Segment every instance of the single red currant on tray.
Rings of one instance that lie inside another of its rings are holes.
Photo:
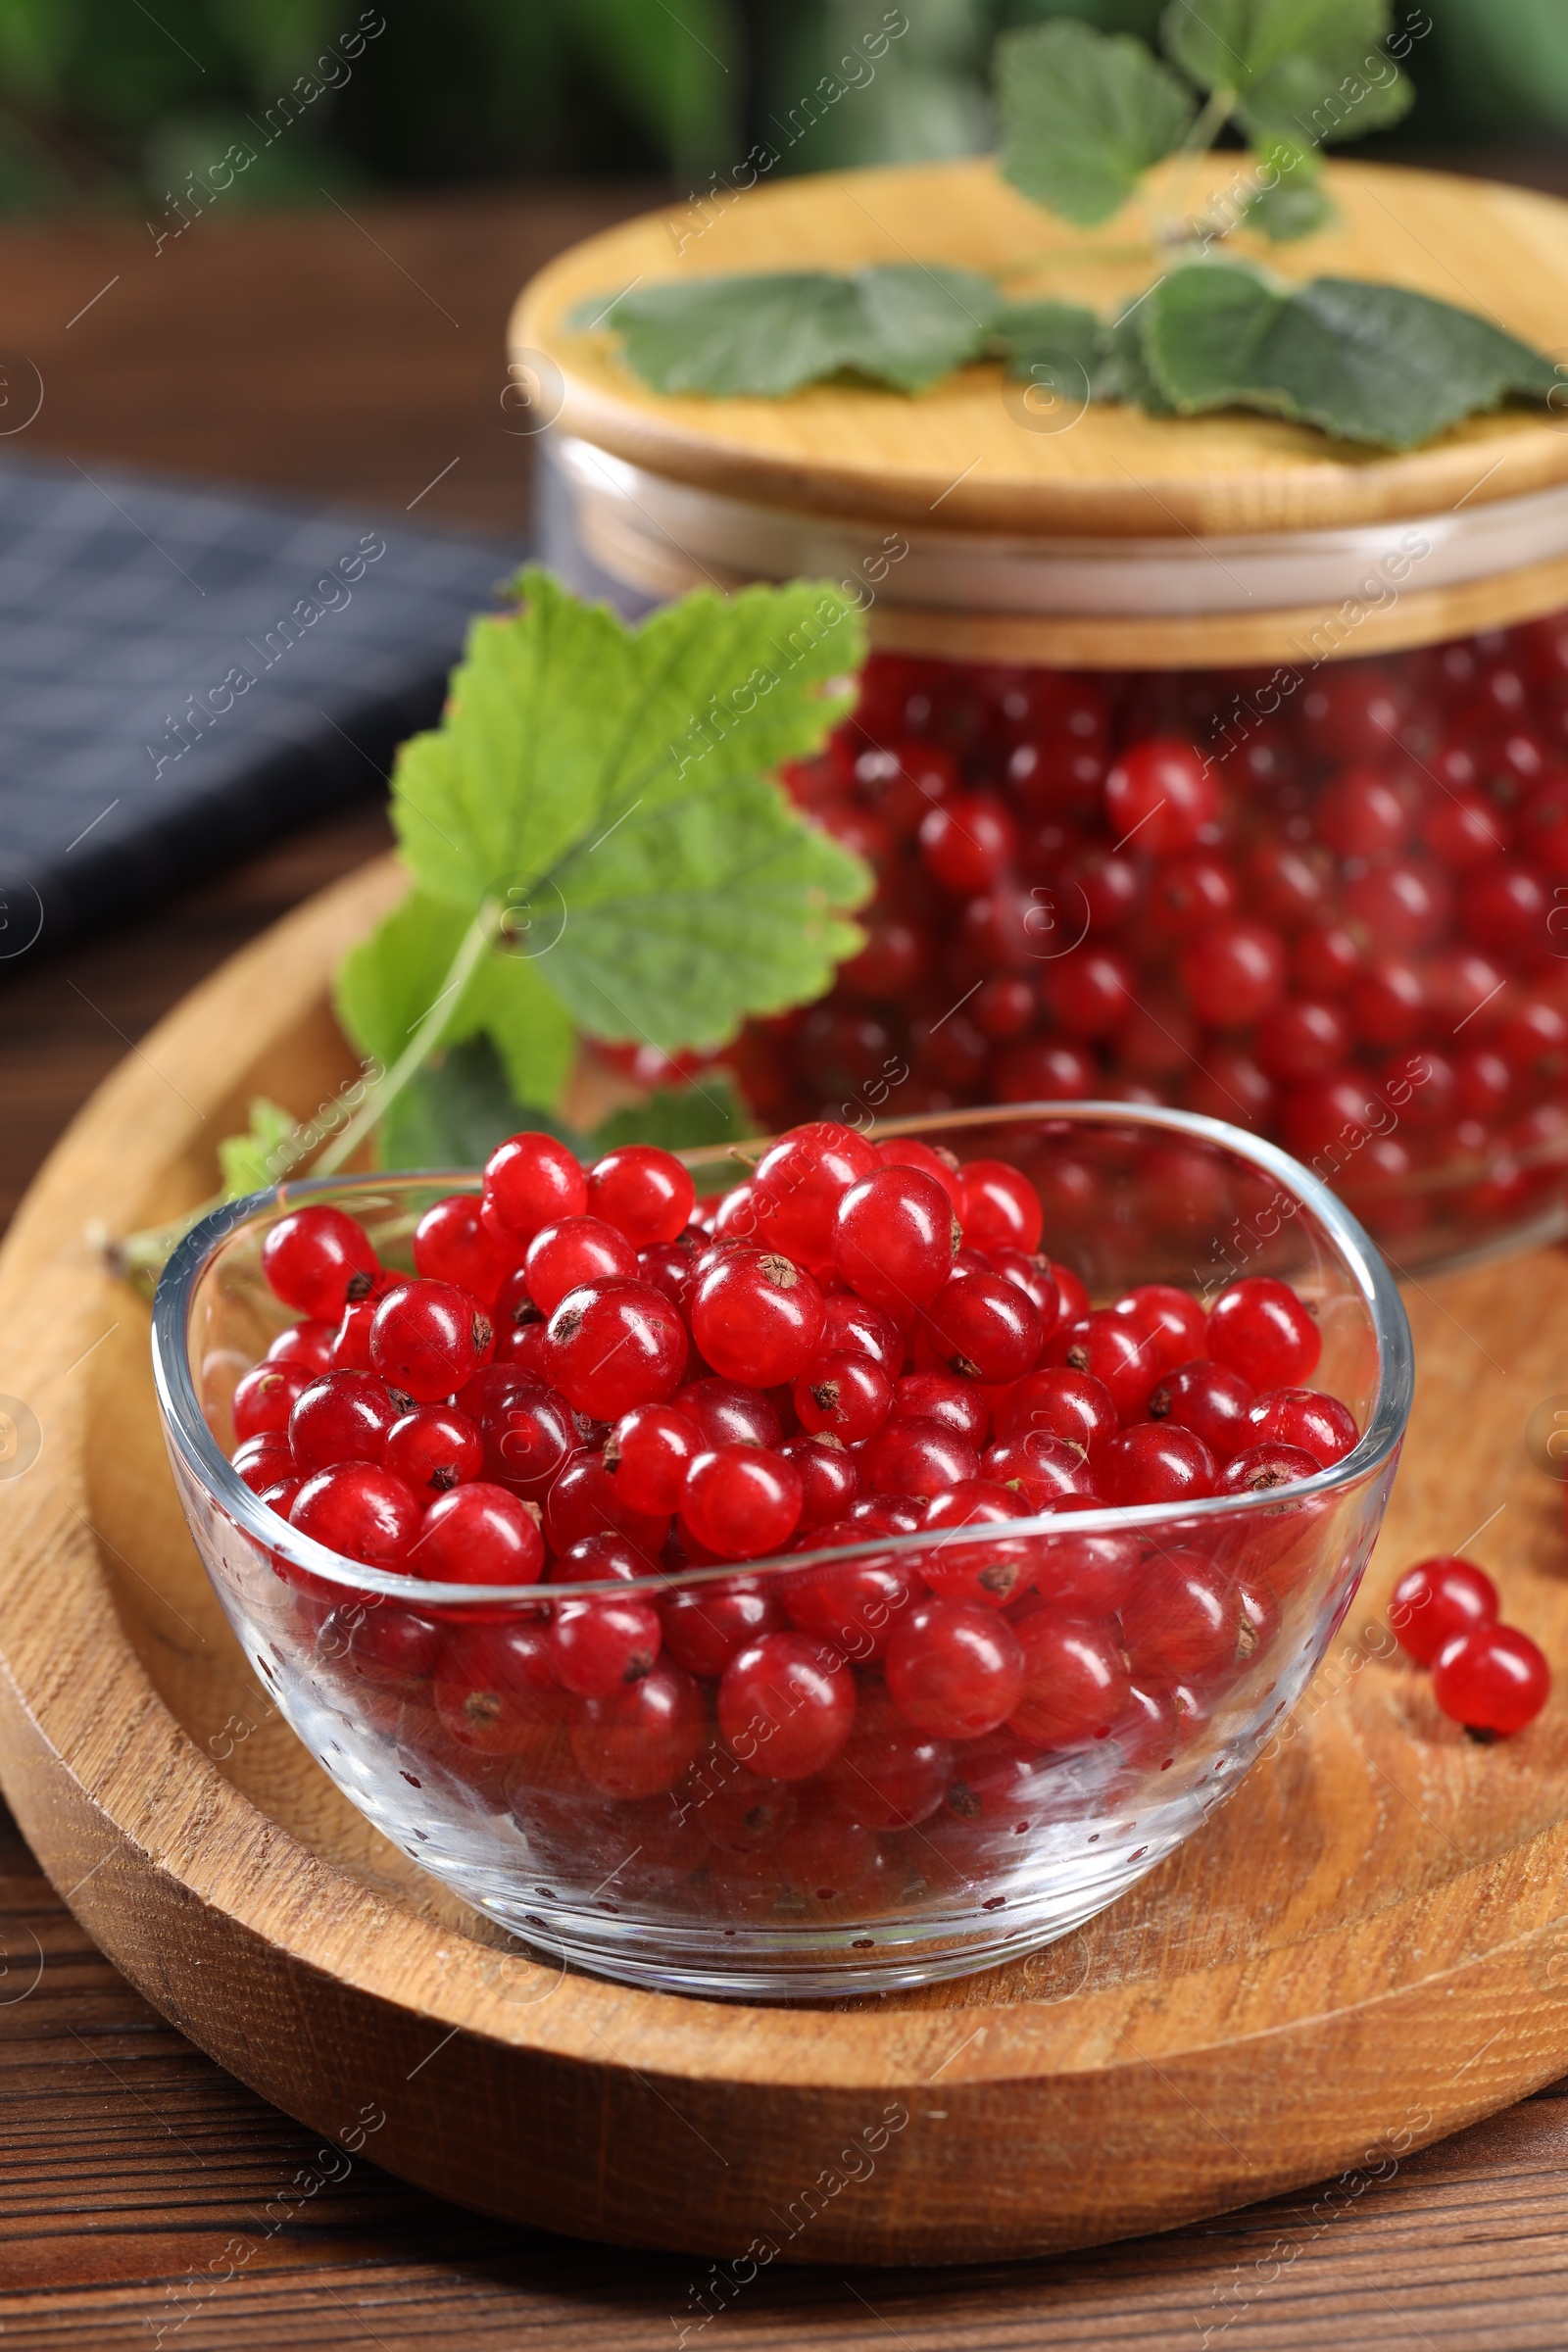
[[[1523,1729],[1539,1715],[1549,1694],[1551,1678],[1548,1663],[1535,1642],[1514,1628],[1492,1623],[1453,1638],[1439,1653],[1433,1672],[1433,1692],[1442,1710],[1477,1738],[1507,1737]]]
[[[1405,1570],[1395,1587],[1389,1620],[1402,1648],[1422,1665],[1430,1665],[1452,1640],[1497,1622],[1500,1600],[1492,1579],[1473,1563],[1457,1555],[1436,1555]]]

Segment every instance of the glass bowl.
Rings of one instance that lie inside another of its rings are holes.
[[[1040,1515],[961,1540],[1033,1643],[1091,1642],[1110,1663],[1106,1722],[1069,1734],[1039,1690],[1007,1730],[951,1745],[895,1725],[876,1660],[935,1541],[926,1533],[572,1592],[648,1592],[664,1612],[716,1611],[738,1581],[773,1608],[804,1579],[828,1592],[857,1692],[857,1734],[842,1757],[809,1779],[770,1777],[766,1728],[727,1747],[716,1730],[713,1684],[662,1659],[632,1724],[530,1681],[519,1669],[562,1588],[440,1584],[357,1566],[296,1532],[260,1502],[227,1460],[235,1383],[291,1318],[263,1282],[260,1246],[274,1220],[305,1199],[335,1202],[363,1221],[387,1264],[410,1266],[413,1228],[431,1202],[479,1179],[441,1173],[307,1181],[224,1206],[187,1236],[162,1278],[154,1317],[155,1379],[174,1479],[200,1552],[246,1656],[302,1740],[351,1801],[413,1859],[528,1941],[565,1961],[639,1984],[749,1999],[857,1994],[947,1978],[1020,1956],[1072,1930],[1150,1871],[1228,1797],[1298,1698],[1350,1603],[1380,1525],[1408,1415],[1412,1371],[1408,1325],[1391,1275],[1344,1203],[1284,1152],[1207,1118],[1145,1105],[1066,1103],[981,1110],[877,1128],[1021,1165],[1042,1190],[1050,1253],[1072,1262],[1100,1302],[1137,1282],[1172,1279],[1207,1298],[1242,1273],[1289,1280],[1318,1316],[1324,1347],[1315,1380],[1352,1409],[1363,1435],[1339,1464],[1289,1490],[1192,1503]],[[1194,1551],[1218,1570],[1231,1631],[1224,1664],[1174,1682],[1142,1669],[1124,1623],[1155,1609]],[[725,1191],[746,1169],[734,1150],[686,1153],[703,1198]]]
[[[1447,1263],[1563,1231],[1568,1152],[1568,613],[1370,659],[1322,659],[1321,648],[1274,667],[1070,671],[875,654],[863,673],[858,707],[819,758],[788,771],[797,800],[876,869],[866,947],[812,1008],[750,1026],[729,1055],[760,1122],[775,1130],[867,1097],[904,1116],[970,1103],[1080,1097],[1176,1103],[1278,1141],[1341,1193],[1400,1268]]]

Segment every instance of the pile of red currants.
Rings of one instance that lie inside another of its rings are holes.
[[[1550,1668],[1539,1647],[1528,1636],[1499,1622],[1499,1595],[1486,1572],[1458,1555],[1436,1555],[1406,1570],[1395,1588],[1390,1619],[1398,1642],[1410,1656],[1433,1670],[1434,1695],[1441,1710],[1482,1741],[1517,1733],[1539,1716],[1550,1690]]]
[[[859,1882],[843,1857],[940,1814],[954,1835],[1004,1826],[1043,1762],[1101,1746],[1131,1770],[1157,1771],[1197,1739],[1277,1639],[1285,1610],[1320,1564],[1326,1494],[1299,1490],[1357,1445],[1355,1417],[1309,1383],[1321,1350],[1315,1317],[1288,1284],[1250,1276],[1203,1306],[1183,1289],[1151,1283],[1095,1309],[1073,1270],[1043,1255],[1041,1199],[1016,1166],[823,1122],[787,1132],[723,1199],[699,1206],[689,1171],[661,1150],[628,1146],[587,1169],[546,1134],[514,1136],[487,1163],[482,1194],[439,1200],[416,1224],[413,1275],[385,1267],[359,1222],[326,1203],[288,1208],[267,1231],[261,1265],[273,1295],[297,1315],[233,1392],[234,1467],[274,1513],[347,1560],[426,1580],[417,1608],[332,1583],[274,1553],[273,1566],[374,1719],[382,1710],[407,1750],[523,1810],[550,1791],[631,1804],[675,1792],[674,1826],[697,1839],[685,1865],[827,1897]],[[1084,1512],[1164,1505],[1165,1519],[1074,1532]],[[530,1599],[440,1599],[446,1584],[543,1588]],[[1182,1509],[1210,1495],[1267,1502],[1178,1527]]]
[[[876,869],[865,946],[816,1006],[753,1024],[730,1054],[744,1092],[770,1128],[804,1118],[1089,1098],[1174,1103],[1269,1135],[1335,1183],[1382,1239],[1414,1238],[1423,1252],[1544,1210],[1560,1189],[1568,1127],[1568,615],[1421,652],[1275,672],[1071,673],[874,656],[857,709],[820,757],[787,773],[798,803]]]

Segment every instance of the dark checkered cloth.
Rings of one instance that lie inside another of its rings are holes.
[[[470,614],[488,607],[521,553],[502,542],[436,534],[403,524],[126,477],[111,468],[12,465],[0,466],[0,966],[57,944],[92,922],[126,910],[376,785],[399,739],[434,721]]]

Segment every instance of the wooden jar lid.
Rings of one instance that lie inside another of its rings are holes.
[[[1568,418],[1519,407],[1470,419],[1420,450],[1399,456],[1332,440],[1314,429],[1242,411],[1164,420],[1121,405],[1091,406],[1064,431],[1030,430],[998,363],[967,367],[917,397],[858,385],[818,384],[783,400],[660,396],[622,366],[613,336],[565,324],[577,305],[641,282],[740,270],[926,261],[970,267],[997,276],[1010,294],[1081,301],[1107,315],[1150,283],[1158,267],[1130,214],[1087,235],[1028,203],[984,160],[833,174],[760,185],[737,200],[645,216],[576,246],[534,278],[513,313],[512,364],[544,383],[558,436],[623,463],[619,484],[582,507],[596,556],[613,572],[658,595],[726,572],[700,550],[688,568],[669,534],[644,531],[623,466],[716,500],[851,523],[870,536],[905,526],[938,543],[988,534],[1048,544],[1345,532],[1544,496],[1568,484]],[[1543,349],[1568,351],[1568,205],[1513,187],[1384,166],[1338,164],[1327,169],[1339,218],[1322,234],[1279,248],[1243,235],[1231,242],[1286,276],[1349,275],[1398,282],[1479,313]],[[1152,663],[1285,659],[1322,618],[1322,601],[1288,608],[1143,617],[1008,612],[910,599],[891,577],[870,615],[880,640],[999,659]],[[1561,547],[1456,586],[1420,583],[1355,624],[1355,653],[1460,633],[1568,604],[1568,526]],[[1217,192],[1235,176],[1237,157],[1205,158],[1196,183]]]

